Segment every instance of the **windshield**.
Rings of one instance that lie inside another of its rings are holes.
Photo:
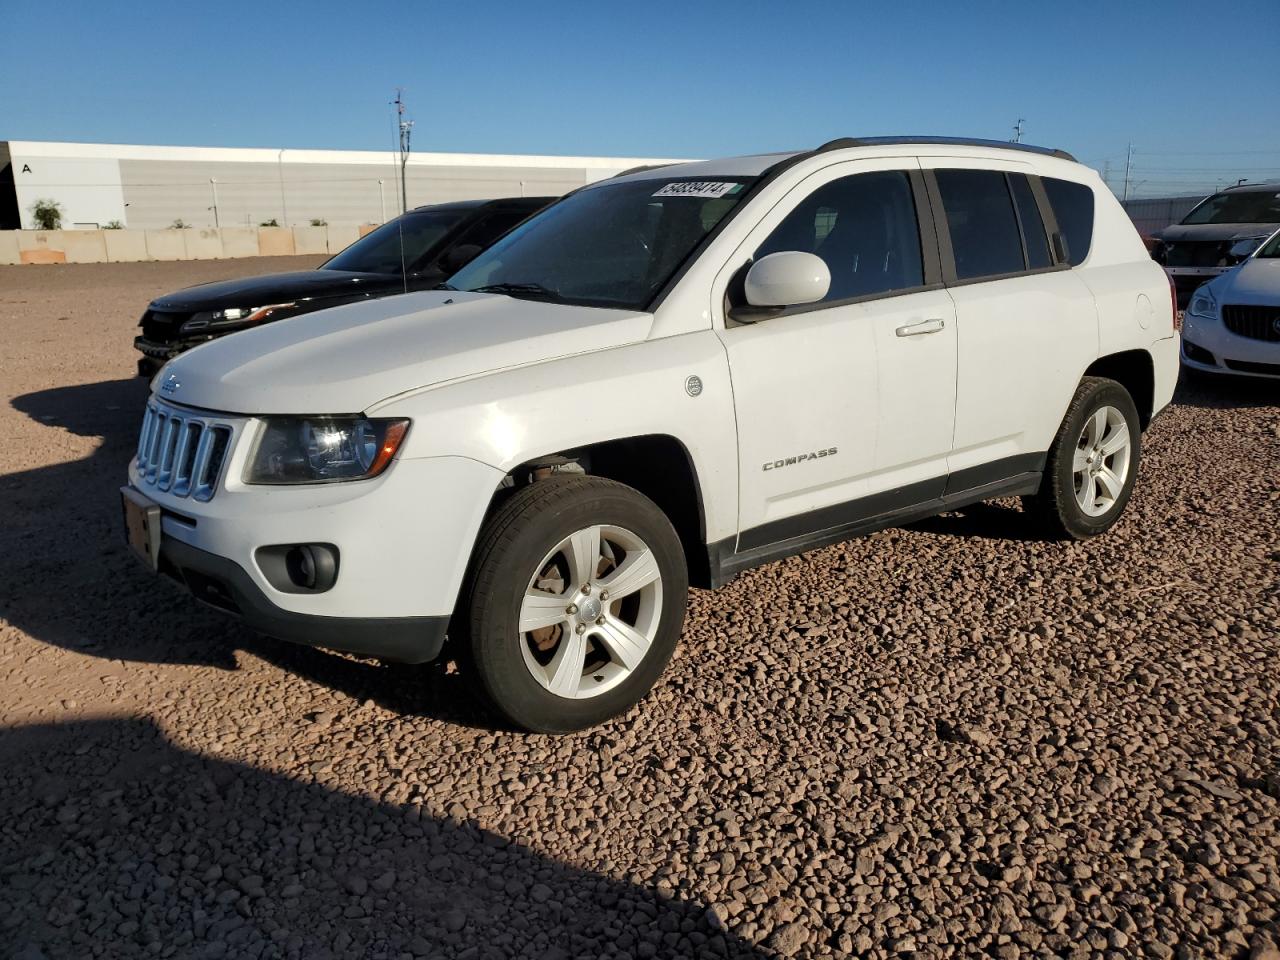
[[[654,178],[628,182],[606,183],[581,190],[533,217],[451,277],[448,286],[460,290],[492,292],[575,304],[644,310],[705,237],[742,198],[751,180],[747,178],[703,181]]]
[[[322,265],[321,269],[400,275],[403,265],[412,268],[456,225],[465,217],[467,211],[412,212],[389,222],[366,235]],[[401,246],[403,232],[403,252]]]
[[[1280,223],[1280,192],[1268,191],[1220,193],[1210,198],[1192,210],[1180,223],[1185,224],[1274,223]]]
[[[1268,242],[1263,245],[1261,249],[1257,252],[1256,257],[1261,258],[1280,258],[1280,231],[1272,236]]]

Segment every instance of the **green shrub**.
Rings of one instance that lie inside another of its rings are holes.
[[[63,215],[62,207],[57,201],[50,199],[38,199],[31,207],[32,216],[36,224],[36,228],[42,230],[57,230],[61,228]]]
[[[119,230],[125,228],[121,220],[116,219],[110,221],[103,225],[102,229],[111,230]]]
[[[310,226],[314,227],[318,227],[327,226],[327,220],[323,218],[315,217],[310,219]]]
[[[176,218],[170,225],[170,229],[187,229],[191,227],[191,225],[180,218]]]
[[[278,227],[279,225],[277,218],[272,218],[272,219],[264,221],[259,224],[260,227]]]

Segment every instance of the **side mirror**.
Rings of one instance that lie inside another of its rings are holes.
[[[1247,237],[1235,240],[1229,248],[1227,260],[1228,265],[1236,264],[1248,258],[1266,238]]]
[[[827,264],[815,254],[796,251],[784,251],[768,255],[753,263],[746,276],[744,284],[745,299],[750,306],[776,308],[819,302],[827,295],[831,284],[831,276]]]
[[[440,266],[446,276],[451,275],[459,270],[470,262],[484,250],[483,246],[476,244],[460,244],[447,251],[440,261]]]

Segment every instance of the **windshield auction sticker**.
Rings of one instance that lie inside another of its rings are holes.
[[[742,187],[740,183],[729,182],[693,181],[691,182],[672,182],[665,185],[654,193],[653,197],[678,197],[719,198],[735,192]]]

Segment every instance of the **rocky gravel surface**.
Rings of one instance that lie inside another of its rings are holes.
[[[1138,493],[1117,529],[1084,545],[1034,540],[1013,502],[982,506],[754,570],[717,593],[693,592],[686,634],[666,678],[642,706],[600,729],[560,739],[509,732],[476,704],[452,666],[391,667],[261,639],[144,573],[121,546],[117,500],[145,392],[132,375],[131,328],[149,297],[203,279],[282,268],[280,261],[0,268],[0,955],[15,957],[557,958],[998,956],[1280,958],[1280,388],[1193,381],[1148,435]]]

